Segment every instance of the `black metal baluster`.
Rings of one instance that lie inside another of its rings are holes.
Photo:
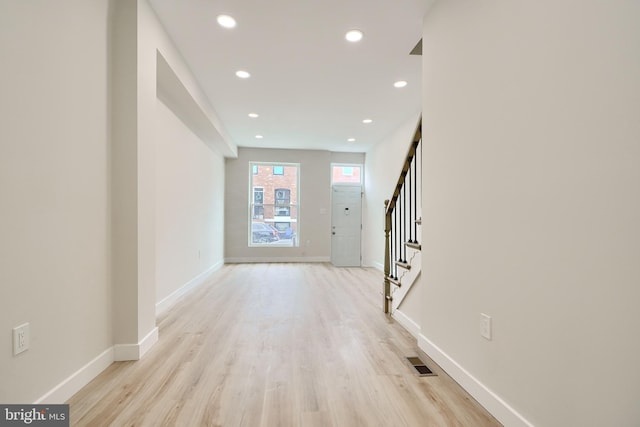
[[[399,255],[398,247],[399,237],[397,220],[398,214],[398,201],[396,198],[396,204],[394,207],[394,228],[396,232],[396,239],[394,243],[395,248],[396,246],[395,255],[393,259],[393,266],[394,278],[397,279],[396,262],[397,258]]]
[[[406,235],[407,223],[406,214],[407,216],[406,209],[406,205],[404,210],[403,208],[404,215],[402,219],[402,221],[404,224],[404,231],[402,242],[403,240],[403,263],[404,261],[406,264],[406,246],[404,242],[406,242]],[[406,204],[406,185],[403,185],[403,204]]]
[[[391,278],[394,278],[395,270],[394,270],[395,250],[395,245],[396,231],[394,227],[392,225],[390,232],[390,236],[391,244],[389,248],[390,254],[390,260],[392,260],[390,275]],[[394,211],[395,213],[395,208]]]
[[[411,169],[411,161],[408,166],[407,174],[408,176],[408,180],[409,196],[408,203],[409,207],[408,208],[409,220],[408,224],[409,236],[408,242],[413,243],[412,233],[411,220],[411,215],[412,211],[411,204],[412,206],[411,193],[411,186],[412,182]]]
[[[418,216],[417,218],[418,202],[418,195],[417,190],[419,186],[417,180],[418,159],[418,154],[417,149],[414,156],[414,173],[416,181],[416,184],[414,188],[414,200],[415,198],[414,207],[414,242],[418,244],[418,233],[417,229],[418,225],[417,222]]]
[[[404,242],[405,227],[404,226],[404,215],[405,211],[404,206],[404,200],[402,197],[402,191],[398,192],[398,216],[399,216],[398,220],[400,223],[400,230],[399,228],[400,233],[399,238],[400,236],[400,240],[398,243],[398,257],[400,262],[405,262],[402,258],[402,242]],[[404,187],[400,188],[401,191]]]

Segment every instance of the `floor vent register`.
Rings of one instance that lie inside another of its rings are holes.
[[[419,376],[435,376],[436,374],[432,372],[432,370],[418,357],[407,357],[407,359],[411,366],[412,366]]]

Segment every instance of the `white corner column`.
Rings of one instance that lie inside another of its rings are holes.
[[[147,5],[144,1],[132,0],[118,0],[113,3],[111,30],[112,39],[111,62],[111,160],[112,284],[114,360],[138,360],[157,341],[158,335],[155,323],[155,209],[155,156],[152,120],[153,103],[147,99],[151,90],[155,97],[155,49],[150,53],[144,51],[141,33],[141,15],[145,14]]]

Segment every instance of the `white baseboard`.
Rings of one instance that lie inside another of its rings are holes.
[[[419,333],[418,340],[418,346],[423,351],[449,375],[457,382],[501,423],[507,427],[532,427],[534,426],[506,402],[478,380],[436,345],[423,335]]]
[[[414,338],[418,339],[421,329],[417,323],[407,316],[400,310],[396,309],[392,314],[392,317],[411,334]]]
[[[182,286],[160,301],[156,305],[156,316],[161,314],[177,302],[178,299],[194,288],[205,282],[209,277],[212,274],[218,270],[224,265],[223,261],[220,261],[198,275]]]
[[[372,267],[380,271],[380,272],[384,272],[384,265],[381,263],[377,262],[373,262],[371,266]]]
[[[140,348],[139,357],[140,360],[148,351],[154,345],[158,342],[159,338],[159,330],[157,326],[156,326],[143,338],[139,344]]]
[[[156,327],[137,344],[127,345],[116,345],[109,348],[79,369],[52,389],[35,401],[34,404],[61,404],[65,402],[102,372],[115,361],[134,360],[139,360],[158,340],[158,328]]]
[[[65,402],[86,385],[110,365],[114,362],[114,349],[110,347],[78,370],[40,398],[35,401],[34,404],[61,404]]]
[[[158,340],[158,328],[154,327],[138,344],[118,344],[113,346],[114,354],[114,361],[124,361],[137,360],[141,359],[144,355]]]
[[[225,263],[233,264],[234,263],[309,263],[326,262],[330,262],[330,257],[233,257],[231,258],[225,258]]]

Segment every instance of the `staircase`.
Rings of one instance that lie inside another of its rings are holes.
[[[421,245],[418,240],[422,214],[421,207],[421,177],[422,173],[421,118],[420,118],[391,199],[385,201],[385,241],[383,306],[385,313],[393,312],[400,304],[421,273]]]

